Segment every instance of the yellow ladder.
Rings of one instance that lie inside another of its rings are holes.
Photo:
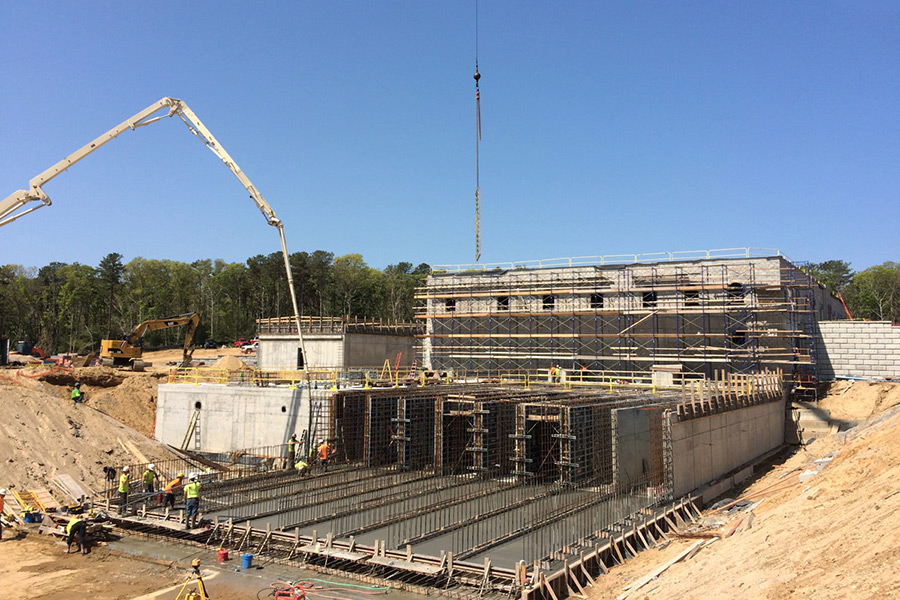
[[[194,432],[198,424],[200,414],[200,410],[194,410],[189,420],[189,422],[183,441],[180,447],[181,450],[186,450],[191,436]]]

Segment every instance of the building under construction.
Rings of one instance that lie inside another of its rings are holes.
[[[428,323],[421,347],[423,363],[439,370],[494,372],[546,369],[555,364],[569,371],[649,372],[655,369],[712,376],[718,370],[728,373],[753,373],[765,368],[779,368],[789,375],[813,376],[815,372],[815,321],[845,318],[843,304],[799,266],[776,252],[733,250],[582,258],[496,265],[437,266],[418,292],[418,317]]]
[[[745,251],[686,256],[611,258],[472,270],[463,267],[436,269],[418,292],[419,316],[425,326],[358,331],[345,324],[322,335],[322,352],[344,368],[301,371],[294,369],[298,343],[289,323],[266,321],[259,353],[286,362],[248,374],[176,369],[159,389],[157,438],[200,451],[211,471],[204,475],[205,531],[186,534],[194,541],[348,575],[462,597],[553,598],[571,593],[589,579],[666,535],[680,520],[694,518],[693,503],[704,504],[752,474],[754,462],[783,446],[785,428],[785,379],[815,375],[814,333],[817,320],[844,316],[842,305],[795,264],[776,254],[759,257]],[[351,368],[352,358],[368,356],[349,336],[369,336],[391,351],[416,335],[426,372]],[[296,471],[287,440],[297,433],[305,454],[325,439],[334,453],[308,476]],[[125,527],[166,529],[179,514],[151,514],[122,522]],[[204,425],[193,437],[183,434],[188,420]],[[250,448],[247,440],[268,440],[265,447]]]

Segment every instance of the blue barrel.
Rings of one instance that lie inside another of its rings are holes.
[[[252,562],[253,554],[249,553],[244,553],[246,554],[242,554],[242,568],[246,569],[250,569],[252,566]]]

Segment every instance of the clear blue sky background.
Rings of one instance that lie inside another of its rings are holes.
[[[857,270],[900,257],[900,2],[640,2],[480,0],[479,20],[483,137],[481,148],[483,262],[574,256],[759,246],[779,248],[795,260],[845,259]],[[184,99],[237,161],[284,222],[290,251],[358,253],[374,268],[402,261],[442,264],[474,261],[474,1],[189,2],[185,3],[4,1],[0,8],[0,198],[24,187],[39,172],[164,95]],[[120,136],[44,187],[55,203],[0,229],[0,262],[39,267],[51,261],[96,263],[108,253],[188,261],[209,257],[235,261],[280,250],[277,236],[227,169],[174,118]]]

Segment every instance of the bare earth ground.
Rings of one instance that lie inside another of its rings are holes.
[[[853,430],[816,441],[779,464],[740,493],[745,496],[778,484],[771,494],[756,496],[753,501],[765,500],[754,511],[753,527],[712,543],[689,560],[676,563],[644,587],[629,594],[627,598],[654,600],[728,599],[807,600],[890,598],[900,596],[900,542],[895,535],[900,522],[900,384],[857,382],[841,397],[848,384],[838,383],[820,405],[843,419],[870,418],[865,424]],[[696,539],[675,539],[666,546],[641,553],[638,557],[614,568],[590,590],[590,598],[616,598],[623,594],[623,587],[649,573],[694,543]],[[836,451],[832,462],[806,482],[799,482],[799,475],[812,461],[826,456]],[[736,522],[730,522],[720,530],[727,532]]]
[[[181,359],[180,349],[145,353],[145,358],[154,363],[150,371],[141,373],[103,367],[91,367],[68,370],[37,364],[21,369],[0,369],[0,487],[14,485],[19,489],[45,488],[57,492],[51,481],[57,474],[65,473],[96,490],[105,484],[102,466],[129,464],[137,461],[121,442],[131,441],[149,460],[157,461],[173,457],[165,446],[152,441],[156,415],[157,388],[168,372],[167,361]],[[195,361],[214,363],[220,355],[240,355],[240,350],[236,349],[195,350]],[[85,403],[75,408],[69,398],[75,379],[81,381],[86,398]]]
[[[869,420],[851,431],[824,438],[780,460],[745,489],[731,491],[733,498],[758,493],[752,527],[716,541],[691,558],[675,564],[641,589],[629,593],[629,599],[728,599],[808,600],[888,598],[900,595],[900,545],[894,532],[900,524],[900,383],[841,382],[818,404],[842,421]],[[152,428],[159,377],[154,373],[138,374],[100,369],[79,370],[74,374],[86,383],[87,405],[73,409],[68,398],[70,385],[64,372],[38,376],[45,367],[31,367],[0,372],[0,485],[28,488],[46,483],[55,473],[65,472],[95,488],[102,483],[101,465],[133,461],[118,441],[130,440],[154,461],[165,456],[166,449],[145,436]],[[63,555],[55,541],[30,533],[28,537],[0,542],[0,598],[131,598],[184,581],[185,571],[128,558],[101,546],[87,556]],[[588,592],[591,598],[618,598],[624,586],[637,580],[694,543],[695,539],[674,539],[666,545],[644,552],[600,578]],[[255,593],[219,584],[213,596],[217,600],[255,597]],[[834,459],[818,473],[802,483],[799,476],[815,460],[834,453]],[[177,360],[181,353],[172,350],[172,356],[153,355],[154,370],[165,373],[165,360]],[[214,362],[222,349],[194,356]],[[733,520],[719,528],[724,532],[738,522]],[[177,590],[159,597],[175,598]]]

